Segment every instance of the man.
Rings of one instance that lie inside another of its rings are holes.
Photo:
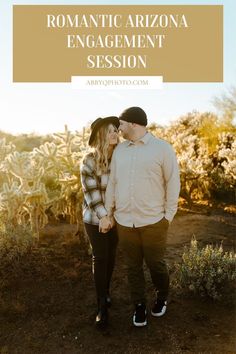
[[[111,172],[106,192],[105,205],[109,215],[114,215],[117,225],[120,244],[126,260],[132,300],[135,306],[133,318],[133,324],[138,327],[145,326],[147,322],[147,317],[145,291],[145,284],[143,268],[143,259],[150,271],[151,277],[156,290],[156,299],[151,311],[152,315],[158,317],[164,315],[167,305],[167,299],[169,287],[169,276],[167,267],[164,259],[168,226],[176,213],[180,186],[178,166],[175,154],[171,146],[165,141],[157,138],[146,131],[147,119],[146,113],[140,107],[130,107],[123,112],[120,117],[120,130],[126,141],[118,145],[113,154],[111,165]]]

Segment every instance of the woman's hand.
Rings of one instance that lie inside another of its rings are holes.
[[[112,225],[111,221],[109,216],[105,216],[101,218],[99,222],[99,232],[104,233],[106,233],[111,229]]]

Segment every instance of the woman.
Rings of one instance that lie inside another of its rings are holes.
[[[83,219],[86,231],[88,235],[92,249],[92,258],[93,270],[98,306],[98,310],[95,322],[97,326],[101,328],[106,326],[108,321],[108,315],[107,308],[111,303],[109,292],[109,288],[115,261],[115,256],[118,239],[116,229],[108,216],[104,204],[105,193],[109,176],[109,167],[113,151],[118,142],[118,133],[119,121],[117,117],[109,116],[111,117],[99,118],[94,121],[91,126],[91,132],[88,145],[91,147],[91,151],[84,157],[81,168],[81,179],[84,196],[83,215]],[[100,228],[108,230],[106,233],[101,233]]]

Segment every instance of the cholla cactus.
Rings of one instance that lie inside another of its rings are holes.
[[[45,188],[41,181],[44,171],[43,167],[38,167],[33,157],[32,153],[19,153],[15,151],[14,153],[8,155],[3,162],[3,170],[9,175],[14,176],[17,181],[15,181],[10,185],[6,183],[3,186],[3,190],[0,195],[1,199],[1,209],[6,215],[9,220],[16,224],[16,222],[21,224],[29,222],[34,233],[38,238],[40,228],[46,225],[47,219],[46,210],[49,204],[49,202]]]
[[[65,127],[65,133],[54,134],[54,142],[47,142],[31,152],[24,152],[20,153],[16,151],[4,155],[4,159],[1,164],[2,170],[5,174],[8,184],[4,186],[1,196],[1,210],[7,214],[9,219],[14,219],[14,222],[25,223],[29,222],[35,234],[39,236],[39,231],[48,221],[46,212],[49,207],[56,217],[63,215],[69,218],[71,223],[81,224],[81,214],[82,194],[80,182],[80,170],[79,166],[85,147],[85,142],[79,146],[79,141],[86,140],[84,131],[82,137],[78,134],[73,134]],[[13,203],[14,199],[18,202]]]
[[[5,182],[10,182],[10,181],[4,170],[3,162],[7,155],[14,152],[15,150],[15,146],[11,143],[6,143],[6,139],[5,138],[1,138],[3,139],[0,139],[0,185],[4,183]]]
[[[16,225],[19,221],[19,217],[24,200],[24,195],[21,190],[21,188],[17,182],[16,181],[9,185],[8,183],[4,183],[2,188],[2,192],[0,194],[0,210],[6,215],[7,219],[12,221],[13,225]]]
[[[222,165],[224,169],[225,177],[231,186],[235,188],[236,186],[236,140],[229,139],[232,137],[232,134],[222,134],[221,136],[221,140],[226,141],[227,139],[228,143],[229,144],[225,144],[222,142],[219,148],[219,157],[223,160]]]
[[[79,136],[79,134],[73,135],[66,126],[64,133],[58,133],[53,135],[54,139],[55,139],[53,143],[46,143],[38,149],[34,149],[35,159],[39,160],[45,171],[43,179],[46,184],[50,181],[49,185],[54,185],[54,191],[53,195],[49,190],[51,210],[56,217],[62,215],[69,218],[70,223],[74,223],[81,224],[81,214],[82,194],[80,182],[80,169],[79,167],[85,145],[79,143],[83,137]]]
[[[0,162],[3,161],[8,154],[13,152],[15,149],[15,145],[11,143],[6,143],[6,139],[4,138],[0,138]]]
[[[43,166],[46,171],[50,170],[52,168],[56,169],[56,171],[60,169],[60,164],[59,166],[57,158],[58,146],[53,143],[46,142],[38,148],[34,148],[33,152],[33,156],[40,166]]]
[[[60,184],[61,190],[60,196],[57,201],[52,208],[55,215],[61,214],[65,216],[68,216],[71,223],[76,223],[79,227],[82,223],[81,215],[82,193],[80,181],[80,163],[83,153],[84,143],[79,145],[79,141],[81,143],[81,139],[78,135],[74,135],[68,130],[66,125],[65,132],[60,134],[54,134],[55,140],[58,144],[58,159],[60,162],[60,172],[58,180]]]
[[[39,179],[43,172],[36,164],[33,158],[33,157],[32,153],[24,152],[20,153],[16,151],[11,154],[8,155],[5,159],[3,163],[3,168],[6,172],[11,174],[17,178],[20,182],[21,186],[28,186],[26,185],[30,182],[36,181],[34,180]]]
[[[209,186],[210,182],[209,173],[212,163],[209,155],[208,146],[203,138],[200,138],[198,132],[202,119],[201,115],[195,112],[186,116],[182,117],[167,128],[165,132],[165,139],[169,141],[173,146],[176,152],[179,164],[181,181],[181,195],[188,203],[190,207],[194,198],[202,198],[210,195],[209,192]]]
[[[236,194],[236,145],[235,138],[233,134],[228,132],[229,133],[220,133],[218,136],[218,144],[212,158],[213,163],[213,167],[211,171],[211,175],[212,185],[216,193],[223,195],[227,195],[229,199],[235,202]]]

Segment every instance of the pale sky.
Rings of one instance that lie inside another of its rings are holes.
[[[146,111],[150,123],[166,124],[182,115],[195,110],[202,112],[207,111],[215,111],[211,101],[214,96],[219,96],[232,86],[236,86],[236,48],[235,44],[236,24],[235,20],[236,6],[236,0],[209,1],[189,1],[185,0],[157,1],[72,1],[61,1],[57,0],[37,1],[1,0],[0,5],[0,130],[12,133],[36,133],[45,134],[64,130],[64,126],[66,123],[71,131],[79,130],[90,121],[100,117],[111,115],[118,115],[126,108],[130,106],[140,106]],[[131,5],[139,4],[172,5],[178,4],[183,5],[203,4],[212,5],[224,5],[224,83],[173,83],[163,84],[163,90],[146,90],[136,91],[130,90],[100,91],[85,91],[73,89],[69,83],[38,83],[30,84],[12,83],[12,8],[13,4],[40,4],[69,5],[94,4],[106,5],[110,4]]]

